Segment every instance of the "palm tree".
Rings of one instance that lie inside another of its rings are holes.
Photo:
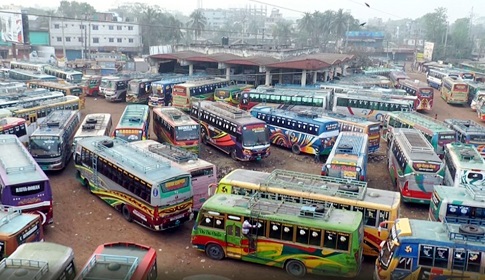
[[[172,15],[170,15],[168,19],[168,24],[170,27],[169,34],[170,39],[175,43],[179,43],[179,42],[184,36],[181,30],[183,26],[183,23],[177,19]]]
[[[157,27],[159,24],[159,19],[163,16],[160,10],[155,9],[147,5],[141,13],[141,21],[140,21],[142,28],[142,37],[144,49],[144,53],[148,52],[149,47],[157,44],[162,35],[162,29]]]
[[[335,15],[334,19],[332,23],[332,31],[334,32],[335,38],[336,39],[338,39],[344,37],[346,31],[350,23],[354,21],[350,14],[346,13],[343,12],[343,9],[339,9]]]
[[[283,20],[279,21],[277,24],[273,26],[273,37],[277,40],[278,44],[278,45],[283,44],[287,45],[286,44],[290,43],[291,40],[292,30],[291,22]]]
[[[314,25],[314,19],[312,15],[313,14],[307,13],[304,14],[303,18],[299,19],[297,24],[300,32],[300,34],[305,34],[308,36],[307,39],[313,39]],[[312,44],[314,43],[312,42],[311,42]]]
[[[190,15],[190,20],[189,25],[194,31],[195,40],[197,41],[198,36],[200,36],[206,25],[207,21],[207,20],[203,14],[201,9],[198,9],[193,11]]]

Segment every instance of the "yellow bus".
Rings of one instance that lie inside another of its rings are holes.
[[[217,194],[224,193],[229,193],[243,195],[251,195],[255,192],[262,193],[267,196],[275,196],[281,199],[291,197],[298,202],[304,199],[310,199],[332,203],[335,208],[364,212],[364,237],[363,254],[370,256],[378,256],[380,243],[387,238],[389,231],[384,227],[379,235],[378,230],[379,224],[386,220],[394,220],[399,217],[400,197],[399,192],[377,189],[367,189],[367,182],[322,176],[285,170],[275,170],[271,173],[241,169],[236,169],[220,180],[218,186],[212,185],[209,189],[209,196],[213,191]]]
[[[462,80],[455,79],[449,76],[442,79],[441,94],[442,99],[447,103],[452,104],[461,104],[465,105],[468,101],[468,89],[469,85]]]

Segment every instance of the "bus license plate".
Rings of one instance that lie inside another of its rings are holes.
[[[170,221],[172,221],[180,219],[184,217],[184,214],[180,214],[174,217],[170,218]]]

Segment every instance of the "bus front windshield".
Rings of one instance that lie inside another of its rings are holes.
[[[82,82],[82,80],[83,74],[71,74],[71,80],[70,82],[77,84]]]
[[[186,125],[184,126],[180,126],[176,127],[176,135],[175,140],[179,141],[192,140],[198,140],[199,138],[199,130],[197,125]]]
[[[134,93],[138,93],[139,89],[138,91],[139,87],[139,83],[137,82],[132,82],[134,83],[129,83],[128,88],[129,86],[128,91]]]
[[[243,128],[242,137],[243,141],[242,145],[246,147],[251,147],[265,145],[269,145],[269,135],[268,128],[264,125],[248,125]]]
[[[59,137],[55,136],[31,136],[29,142],[29,149],[33,157],[42,158],[47,158],[60,156],[60,150],[61,145]]]
[[[420,90],[421,96],[426,97],[431,97],[433,95],[433,91],[429,89],[422,89]]]

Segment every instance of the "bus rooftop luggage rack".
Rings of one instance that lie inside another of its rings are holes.
[[[31,159],[30,154],[23,148],[23,144],[15,137],[11,137],[0,140],[0,144],[3,143],[14,143],[21,148],[19,149],[24,157],[19,159],[19,155],[13,155],[13,158],[10,150],[7,152],[7,148],[3,147],[5,154],[4,156],[0,151],[0,165],[2,165],[5,170],[7,174],[21,173],[27,171],[33,171],[36,169],[36,165],[35,161]],[[28,162],[22,163],[20,162],[25,160]]]
[[[483,159],[476,149],[473,144],[467,144],[459,142],[453,142],[455,143],[451,143],[451,147],[456,150],[456,154],[458,155],[460,160],[465,161],[473,161],[477,163],[479,163],[483,162]]]
[[[262,187],[269,188],[275,187],[276,188],[305,192],[309,194],[319,194],[333,196],[343,197],[362,200],[364,198],[367,188],[367,182],[331,177],[285,170],[275,169],[261,184]]]
[[[4,205],[0,205],[0,227],[4,225],[9,223],[10,221],[16,217],[20,216],[22,214],[22,210],[20,208],[9,206]]]
[[[113,255],[99,254],[95,254],[89,261],[86,267],[82,270],[80,279],[87,280],[114,279],[112,280],[127,280],[131,279],[137,268],[139,264],[139,257],[123,256]],[[108,274],[109,276],[107,279],[102,276],[105,275]]]
[[[179,163],[187,162],[191,160],[197,160],[198,158],[199,157],[195,154],[187,150],[172,145],[162,144],[152,144],[147,147],[149,151],[160,155],[176,162]]]
[[[440,121],[430,117],[414,111],[408,111],[404,112],[400,112],[397,114],[400,114],[406,118],[416,123],[416,124],[427,123],[430,129],[435,129],[444,128],[449,129],[444,123]]]
[[[450,124],[451,126],[455,126],[459,127],[465,131],[468,132],[478,132],[485,133],[485,127],[476,122],[472,120],[451,119],[450,119],[446,119],[445,122],[446,123]]]
[[[477,224],[459,224],[450,222],[445,218],[443,222],[443,227],[444,225],[445,230],[448,234],[450,240],[455,240],[465,242],[476,242],[484,244],[485,242],[485,228],[480,226]]]
[[[101,125],[104,123],[105,115],[106,114],[95,114],[94,116],[90,116],[82,126],[82,130],[86,130],[101,129]]]
[[[347,132],[344,134],[342,134],[340,143],[339,144],[336,148],[336,154],[343,154],[360,155],[361,147],[365,144],[364,142],[364,138],[358,135],[353,135],[353,133]]]
[[[400,132],[396,134],[396,136],[401,135],[404,143],[407,147],[410,152],[415,153],[426,153],[431,154],[435,153],[433,148],[431,148],[429,143],[419,131],[415,130],[409,130],[405,131],[400,131]]]
[[[21,279],[38,280],[42,279],[48,273],[49,269],[47,262],[33,260],[23,259],[16,259],[4,258],[0,263],[0,278],[5,279]]]
[[[477,186],[469,184],[464,184],[463,186],[466,190],[468,194],[472,197],[473,200],[485,202],[485,187],[483,186]]]
[[[165,107],[164,109],[162,106],[162,112],[167,114],[173,121],[185,120],[186,121],[191,120],[191,118],[186,114],[175,108],[169,108]]]
[[[71,115],[73,111],[69,110],[60,110],[56,111],[53,111],[40,123],[39,127],[43,128],[46,127],[56,127],[63,128],[68,120],[68,116],[70,116]]]
[[[230,105],[223,102],[208,102],[203,105],[203,108],[204,106],[206,110],[209,110],[217,114],[219,114],[235,119],[240,118],[251,117],[251,114],[248,112],[238,108]]]

